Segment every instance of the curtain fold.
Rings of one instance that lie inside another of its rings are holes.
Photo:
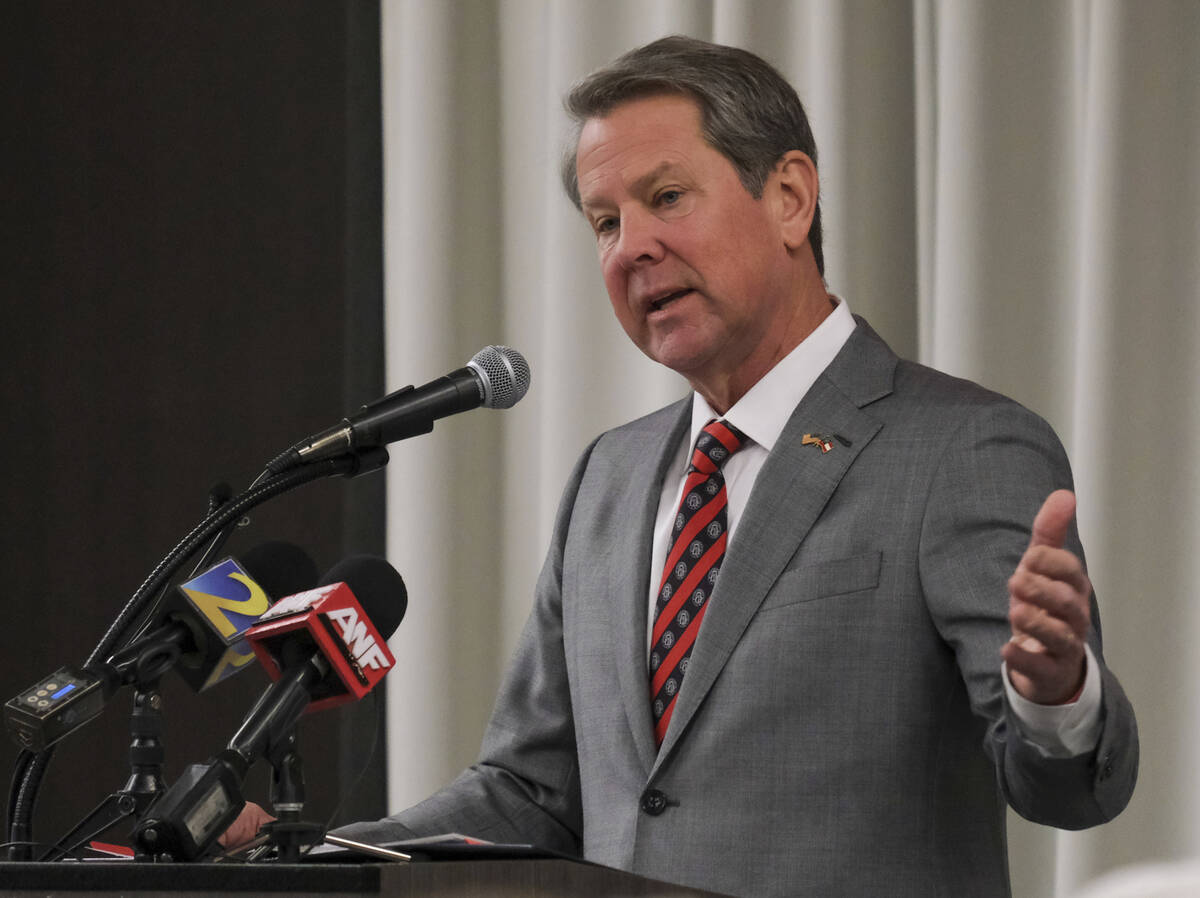
[[[389,474],[389,555],[410,584],[410,614],[392,642],[401,661],[389,689],[389,807],[412,804],[473,760],[499,677],[530,603],[561,487],[578,454],[595,434],[687,393],[683,381],[640,356],[615,323],[601,282],[590,232],[560,190],[557,165],[568,135],[560,97],[578,77],[634,46],[673,31],[747,47],[771,60],[795,84],[810,113],[820,152],[828,284],[902,353],[1013,396],[1047,418],[1062,436],[1075,465],[1082,531],[1102,611],[1107,655],[1135,703],[1143,733],[1141,781],[1130,808],[1114,824],[1072,835],[1015,820],[1010,832],[1014,895],[1064,896],[1105,869],[1133,861],[1188,856],[1200,852],[1200,783],[1186,773],[1200,720],[1194,647],[1200,626],[1189,592],[1200,579],[1199,367],[1194,346],[1200,334],[1200,175],[1200,5],[1187,0],[1042,2],[815,0],[801,2],[514,0],[383,0],[383,43],[388,389],[429,379],[462,364],[480,346],[497,341],[519,348],[531,362],[534,387],[517,408],[442,420],[431,435],[394,447]]]

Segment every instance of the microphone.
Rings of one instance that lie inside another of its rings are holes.
[[[267,474],[277,474],[302,464],[373,448],[432,431],[434,420],[478,407],[506,409],[516,404],[527,392],[532,379],[527,361],[517,350],[503,346],[487,346],[479,351],[465,366],[420,387],[407,386],[368,404],[339,424],[296,443],[267,466]]]
[[[394,662],[386,641],[401,622],[407,607],[407,591],[401,577],[385,559],[368,555],[348,557],[329,571],[320,587],[280,600],[245,634],[257,657],[273,681],[279,682],[286,678],[286,672],[305,659],[320,657],[327,668],[311,687],[306,712],[319,710],[363,698],[383,677]]]
[[[306,709],[317,709],[361,698],[383,677],[395,661],[385,643],[400,622],[407,608],[407,593],[402,578],[387,561],[373,556],[352,556],[334,567],[323,579],[323,586],[283,599],[272,608],[271,618],[249,629],[247,637],[275,679],[257,701],[225,749],[205,763],[191,765],[150,811],[134,832],[135,841],[146,852],[179,860],[193,860],[205,854],[235,819],[244,804],[241,787],[253,762],[264,755],[277,763],[290,746],[292,730]]]
[[[110,697],[123,685],[152,682],[173,667],[195,691],[202,691],[236,673],[253,659],[253,653],[241,635],[270,605],[270,596],[288,595],[317,581],[316,567],[305,551],[287,542],[266,542],[242,555],[242,565],[230,557],[169,592],[151,630],[94,668],[63,667],[5,703],[5,724],[16,744],[31,751],[41,751],[97,717]]]
[[[241,570],[233,559],[226,559],[172,591],[156,618],[166,622],[146,636],[137,639],[114,657],[127,656],[134,652],[146,659],[152,656],[153,647],[164,641],[178,645],[180,650],[174,669],[194,691],[201,692],[239,672],[254,659],[253,650],[244,637],[247,630],[270,606],[272,597],[289,596],[318,583],[318,572],[312,559],[303,549],[285,541],[271,541],[258,546],[241,555]]]

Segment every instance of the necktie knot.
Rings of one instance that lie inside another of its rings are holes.
[[[712,420],[702,430],[696,442],[689,470],[710,473],[720,470],[731,455],[738,451],[748,439],[745,434],[724,420]]]

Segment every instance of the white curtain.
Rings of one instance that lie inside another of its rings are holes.
[[[1200,112],[1200,3],[1195,0],[796,0],[383,0],[388,388],[422,382],[462,364],[482,345],[504,342],[527,355],[534,385],[524,402],[507,412],[479,411],[438,422],[434,434],[394,446],[389,471],[389,554],[411,589],[410,613],[392,643],[400,661],[390,680],[389,804],[395,810],[421,798],[473,759],[500,674],[528,608],[561,486],[580,449],[598,432],[685,394],[686,384],[639,355],[612,319],[588,230],[558,187],[557,165],[567,129],[559,98],[577,78],[632,47],[675,31],[746,47],[775,62],[805,100],[819,144],[829,283],[902,354],[1009,394],[1045,416],[1063,437],[1076,469],[1081,528],[1101,606],[1107,655],[1137,709],[1142,736],[1141,780],[1128,811],[1110,825],[1073,835],[1012,819],[1010,856],[1016,896],[1065,896],[1101,872],[1126,863],[1200,855],[1200,605],[1192,599],[1200,574]]]

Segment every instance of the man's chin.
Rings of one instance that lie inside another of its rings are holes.
[[[690,380],[704,371],[712,355],[711,349],[705,345],[698,345],[694,342],[676,339],[662,341],[644,350],[651,359]]]

